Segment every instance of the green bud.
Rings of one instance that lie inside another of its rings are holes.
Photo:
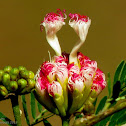
[[[4,72],[3,70],[0,70],[0,81],[1,83]]]
[[[36,83],[34,79],[28,79],[27,82],[28,80],[28,85],[27,90],[29,91],[35,87],[35,83]]]
[[[5,96],[9,93],[8,92],[6,88],[2,85],[0,85],[0,95],[4,97]]]
[[[20,72],[21,77],[27,79],[29,78],[29,71],[25,70],[24,70]]]
[[[27,81],[24,79],[19,79],[18,82],[19,89],[21,89],[21,90],[27,86]]]
[[[9,72],[11,71],[12,67],[10,66],[5,66],[4,68],[4,72],[10,73]]]
[[[10,77],[12,81],[16,81],[17,77],[17,75],[10,75]]]
[[[3,80],[2,81],[4,86],[8,87],[8,86],[10,82],[10,75],[8,73],[4,73],[3,76]]]
[[[26,69],[26,68],[22,66],[20,66],[18,67],[19,71],[27,70]]]
[[[19,75],[19,71],[18,68],[12,68],[10,72],[11,75]]]
[[[17,90],[18,89],[18,85],[16,81],[11,81],[9,86],[9,90],[12,91],[12,92]]]
[[[33,79],[34,77],[34,73],[31,71],[29,71],[29,79]]]

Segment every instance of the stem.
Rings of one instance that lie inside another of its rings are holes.
[[[21,126],[21,119],[19,106],[18,99],[18,95],[14,95],[16,96],[12,96],[10,97],[11,99],[12,106],[15,119],[15,122],[17,126]]]
[[[60,118],[62,119],[62,126],[69,126],[69,120],[70,122],[69,118],[65,117]]]
[[[99,122],[109,116],[121,110],[126,108],[126,101],[122,102],[115,106],[110,108],[110,109],[107,110],[99,113],[100,114],[84,117],[86,118],[80,118],[75,121],[73,125],[74,126],[83,126],[81,125],[86,126],[92,126],[98,122]]]

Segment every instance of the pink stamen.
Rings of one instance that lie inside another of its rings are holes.
[[[85,16],[86,15],[81,15],[76,13],[74,14],[70,13],[69,16],[71,20],[80,21],[88,22],[89,17]]]

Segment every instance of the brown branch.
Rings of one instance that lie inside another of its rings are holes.
[[[126,108],[126,100],[124,101],[122,101],[122,102],[118,104],[113,107],[112,107],[109,109],[105,111],[103,111],[96,115],[87,116],[87,117],[80,118],[74,121],[74,122],[73,126],[91,126],[97,123],[98,122],[99,122],[109,116],[121,110]]]

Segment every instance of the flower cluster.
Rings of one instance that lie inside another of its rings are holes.
[[[36,75],[36,86],[35,84],[36,91],[35,95],[39,102],[52,112],[61,116],[71,115],[72,114],[78,110],[83,106],[90,95],[93,91],[97,95],[104,89],[106,85],[105,76],[103,72],[97,67],[97,62],[89,59],[86,55],[85,57],[81,52],[78,52],[79,48],[81,47],[85,40],[91,23],[91,20],[86,16],[78,14],[69,14],[70,19],[69,24],[75,31],[79,37],[79,43],[76,44],[73,48],[70,54],[65,53],[65,52],[61,54],[61,49],[56,35],[57,31],[59,31],[64,24],[64,20],[66,17],[65,11],[66,10],[62,11],[58,9],[57,13],[48,13],[44,19],[44,21],[40,24],[45,27],[46,34],[47,40],[50,45],[54,50],[56,52],[56,56],[55,56],[49,61],[44,62],[39,69]]]

